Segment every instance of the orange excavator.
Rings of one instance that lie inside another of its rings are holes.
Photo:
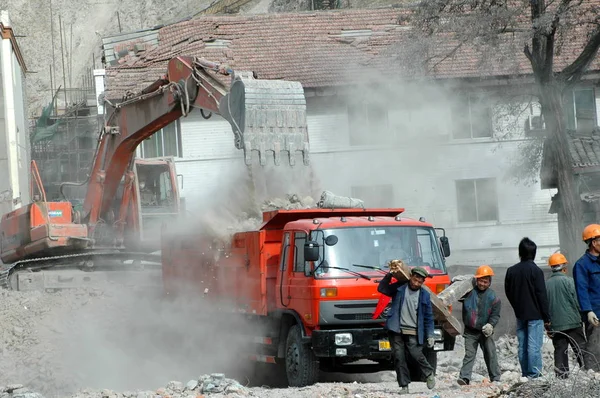
[[[267,154],[271,154],[276,165],[280,164],[282,152],[287,152],[290,165],[294,165],[296,152],[301,152],[304,165],[309,163],[309,150],[306,117],[306,101],[301,83],[279,80],[260,80],[251,72],[235,72],[229,66],[194,57],[179,56],[169,60],[167,74],[134,96],[128,96],[116,104],[106,100],[108,110],[105,116],[105,124],[100,134],[81,210],[75,210],[69,201],[47,202],[36,164],[32,163],[32,203],[3,215],[0,223],[2,268],[0,272],[0,286],[16,290],[38,290],[80,286],[88,281],[109,278],[113,272],[134,269],[126,263],[145,261],[160,264],[160,255],[152,255],[151,248],[144,248],[135,237],[139,235],[139,192],[135,170],[135,150],[141,142],[180,117],[184,117],[198,107],[205,118],[217,113],[232,125],[235,148],[243,150],[246,165],[252,163],[253,153],[257,151],[260,164],[266,165]]]

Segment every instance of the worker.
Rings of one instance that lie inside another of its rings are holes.
[[[596,330],[600,323],[597,316],[600,314],[600,264],[598,263],[600,254],[600,225],[596,224],[590,224],[583,229],[582,238],[588,247],[582,257],[578,259],[573,268],[573,275],[577,296],[585,325],[585,330],[587,338],[586,350],[587,354],[584,358],[586,369],[592,369],[596,371],[600,371],[600,331]]]
[[[534,261],[536,256],[537,246],[533,241],[526,237],[520,241],[518,250],[521,261],[507,269],[505,280],[505,294],[514,311],[517,323],[518,355],[523,377],[534,378],[540,377],[543,368],[542,357],[542,347],[544,336],[544,329],[550,327],[550,319],[547,295],[543,271],[537,265]]]
[[[551,322],[551,329],[549,333],[554,347],[554,363],[556,378],[567,379],[569,375],[569,365],[568,348],[570,344],[581,368],[584,366],[583,357],[585,346],[585,337],[573,279],[566,275],[567,269],[567,260],[562,253],[553,253],[547,261],[552,270],[552,274],[546,282]]]
[[[493,334],[495,328],[500,318],[501,300],[490,287],[494,273],[490,265],[482,265],[475,272],[475,288],[461,298],[462,306],[462,317],[464,325],[464,330],[463,334],[465,347],[465,354],[457,383],[462,386],[470,384],[473,366],[475,362],[478,346],[482,349],[485,362],[491,382],[499,382],[501,376]]]
[[[434,331],[433,314],[430,293],[421,288],[429,273],[421,267],[412,268],[408,282],[400,282],[390,283],[396,269],[392,266],[397,263],[403,263],[399,260],[393,260],[390,264],[390,271],[381,280],[378,287],[379,292],[392,298],[390,312],[384,327],[388,330],[394,358],[396,375],[400,390],[400,394],[409,394],[408,386],[411,380],[407,360],[409,355],[416,361],[422,373],[426,378],[427,387],[432,390],[435,386],[435,377],[433,368],[426,358],[423,352],[425,342],[431,349],[434,344]]]

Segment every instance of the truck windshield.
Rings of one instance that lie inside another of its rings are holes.
[[[389,260],[400,259],[410,266],[422,266],[432,274],[445,274],[446,270],[438,240],[433,229],[429,227],[390,226],[388,227],[356,227],[329,229],[311,232],[312,239],[320,243],[324,248],[321,255],[324,261],[316,271],[315,277],[327,278],[354,277],[347,272],[328,267],[339,267],[362,273],[369,272],[368,267],[376,267],[387,271]],[[335,235],[338,239],[336,244],[331,246],[324,245],[324,239],[331,235]]]

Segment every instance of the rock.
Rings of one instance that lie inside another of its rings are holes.
[[[193,390],[197,388],[199,384],[198,381],[199,380],[190,380],[186,385],[186,389],[189,390]]]
[[[169,390],[176,392],[181,392],[184,390],[184,386],[182,382],[176,381],[172,381],[168,383],[167,388]]]

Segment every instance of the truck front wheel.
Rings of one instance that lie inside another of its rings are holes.
[[[299,325],[295,325],[290,328],[287,338],[286,345],[286,356],[285,360],[288,383],[290,387],[300,387],[314,384],[318,381],[319,369],[319,364],[317,359],[311,349],[310,346],[302,342],[301,330]]]

